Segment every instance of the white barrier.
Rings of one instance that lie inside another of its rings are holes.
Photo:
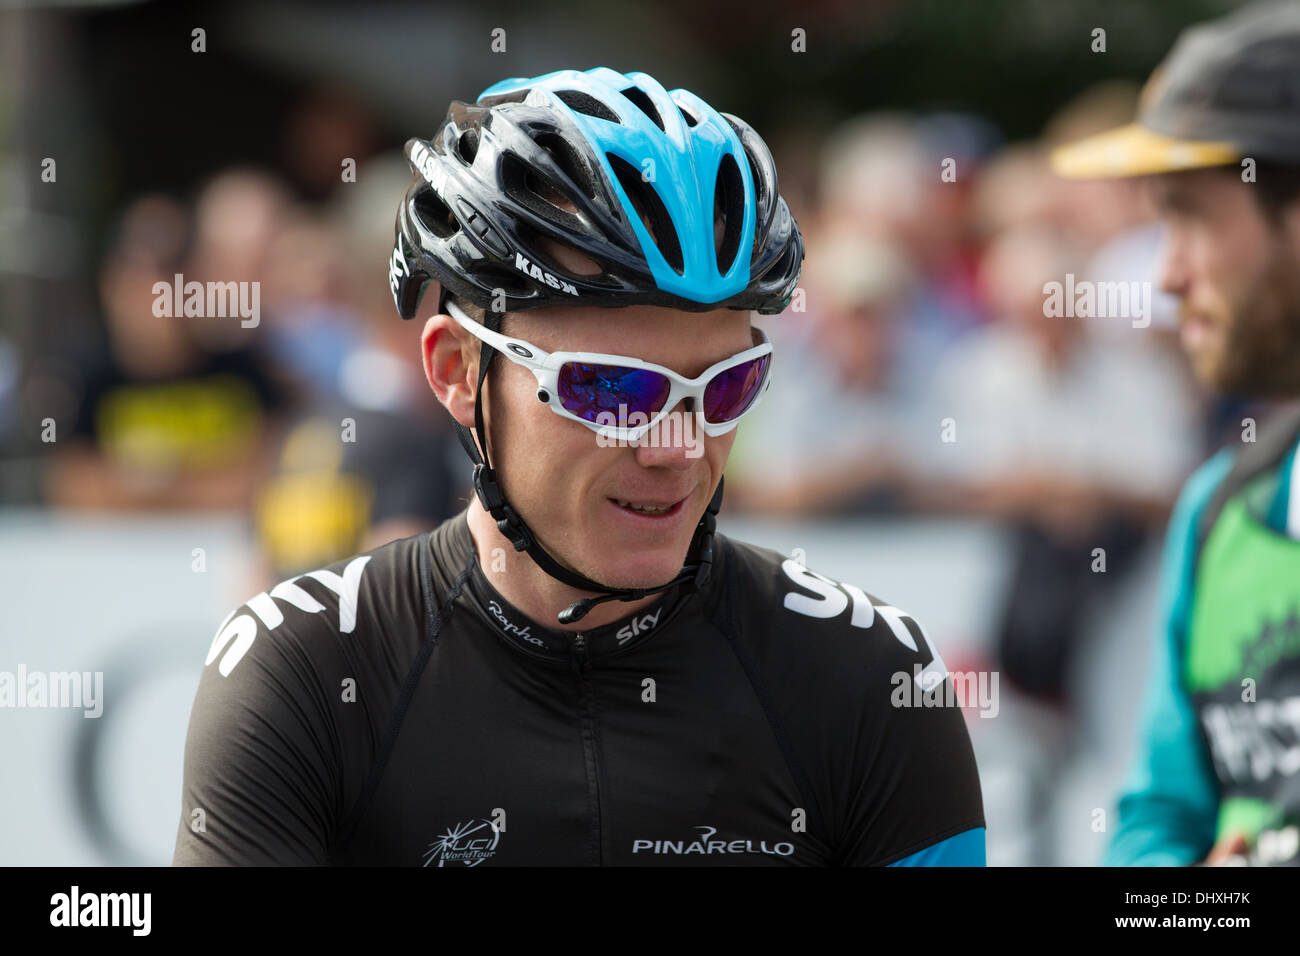
[[[94,719],[73,708],[0,709],[0,865],[105,865],[169,863],[178,823],[183,745],[192,700],[214,630],[227,613],[265,584],[250,577],[254,550],[243,518],[95,517],[0,511],[0,571],[5,611],[0,636],[0,671],[102,673],[103,714]],[[1094,863],[1105,835],[1092,833],[1082,818],[1091,807],[1108,806],[1129,751],[1152,625],[1154,567],[1147,567],[1130,582],[1082,669],[1082,679],[1097,690],[1083,712],[1080,759],[1061,771],[1075,781],[1067,788],[1044,774],[1023,741],[1037,718],[1011,704],[993,721],[968,717],[984,789],[990,863]],[[733,537],[792,555],[797,548],[808,568],[877,595],[918,618],[950,667],[962,659],[993,667],[989,642],[1008,570],[1006,544],[1000,528],[973,520],[781,522],[725,518],[719,529]]]

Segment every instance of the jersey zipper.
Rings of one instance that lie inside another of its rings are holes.
[[[592,831],[592,851],[596,865],[602,865],[603,847],[599,779],[596,739],[594,693],[586,674],[589,662],[587,642],[584,633],[576,632],[572,642],[573,668],[578,680],[580,693],[580,714]]]
[[[588,653],[585,635],[580,632],[576,632],[572,643],[573,653],[580,671],[586,667],[589,662],[588,657]]]

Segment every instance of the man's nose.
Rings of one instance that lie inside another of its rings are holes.
[[[685,470],[691,467],[693,461],[703,454],[703,443],[707,437],[696,421],[696,416],[688,409],[690,400],[683,400],[639,439],[634,449],[638,463],[644,467],[664,467],[676,470]]]
[[[1185,297],[1188,290],[1190,275],[1187,268],[1185,243],[1172,230],[1166,229],[1162,240],[1158,270],[1158,286],[1164,292],[1179,298]]]

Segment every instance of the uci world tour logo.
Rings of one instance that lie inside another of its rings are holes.
[[[436,865],[440,867],[457,863],[473,867],[493,856],[499,842],[500,832],[491,819],[480,819],[457,824],[451,827],[427,848],[424,854],[424,866]]]

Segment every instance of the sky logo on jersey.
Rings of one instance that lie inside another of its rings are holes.
[[[494,855],[500,839],[500,831],[491,819],[478,819],[454,825],[429,846],[424,855],[424,866],[436,865],[442,867],[450,863],[459,863],[469,866],[476,866]]]
[[[852,604],[851,627],[872,629],[878,616],[888,627],[890,632],[899,643],[915,653],[924,655],[928,651],[928,660],[915,676],[916,685],[924,692],[929,692],[943,682],[948,673],[937,649],[914,617],[891,605],[876,604],[859,588],[850,584],[836,582],[805,567],[801,562],[792,558],[782,561],[782,570],[792,583],[814,593],[815,597],[796,591],[786,592],[783,604],[786,609],[813,618],[827,619],[839,616]],[[925,650],[921,649],[906,623],[913,624]]]
[[[356,626],[359,592],[363,571],[373,556],[364,554],[349,562],[341,575],[324,568],[282,581],[268,592],[264,591],[244,603],[254,613],[237,615],[232,611],[219,627],[205,659],[204,666],[209,666],[220,656],[218,672],[226,678],[253,646],[257,636],[258,620],[269,631],[273,631],[285,620],[279,601],[306,613],[322,613],[328,608],[295,582],[307,576],[323,585],[337,596],[338,629],[340,634],[350,634]]]
[[[662,611],[662,606],[651,614],[647,614],[639,618],[635,618],[627,625],[619,629],[616,633],[617,644],[622,645],[633,637],[646,632],[655,627]]]
[[[695,840],[654,840],[634,839],[632,853],[650,853],[656,855],[674,855],[679,856],[725,854],[761,854],[788,857],[794,853],[794,845],[789,842],[775,842],[770,847],[766,841],[754,841],[749,839],[719,840],[711,839],[718,832],[717,828],[704,826],[694,828],[702,833]]]

